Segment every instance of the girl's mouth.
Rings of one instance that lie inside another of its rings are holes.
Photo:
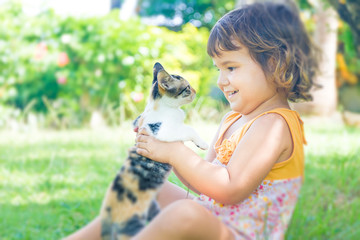
[[[236,94],[237,92],[238,94],[238,90],[231,92],[228,94],[228,97],[230,97]]]

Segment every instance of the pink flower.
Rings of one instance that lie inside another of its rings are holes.
[[[58,59],[57,63],[59,67],[63,67],[67,65],[70,61],[70,60],[66,52],[62,52],[58,55]]]
[[[139,102],[143,100],[144,96],[145,95],[141,92],[132,92],[130,95],[133,101],[135,102]]]
[[[39,60],[43,59],[46,55],[48,51],[46,43],[42,42],[41,42],[36,46],[34,56],[35,60]]]
[[[67,80],[66,77],[58,77],[57,79],[57,83],[61,85],[62,85],[66,84]]]

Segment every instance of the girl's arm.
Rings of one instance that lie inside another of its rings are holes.
[[[220,129],[223,123],[226,118],[231,112],[230,112],[226,114],[225,115],[221,121],[220,126],[217,131],[215,135],[212,140],[206,155],[205,157],[205,161],[210,162],[212,162],[216,157],[216,153],[214,147],[219,135]],[[200,194],[200,192],[187,182],[176,169],[175,167],[173,170],[173,171],[175,174],[183,184],[193,191],[198,194]]]
[[[196,189],[188,182],[187,182],[175,168],[173,168],[173,171],[179,180],[188,188],[197,194],[200,194],[200,192]]]
[[[203,160],[197,154],[180,142],[168,143],[160,142],[152,137],[141,135],[137,138],[138,153],[145,156],[160,162],[170,163],[187,182],[204,194],[211,197],[217,201],[226,204],[232,204],[240,202],[249,196],[260,184],[267,175],[273,166],[284,153],[289,157],[292,151],[292,141],[290,131],[286,122],[280,115],[269,113],[257,119],[248,130],[237,146],[226,168]]]

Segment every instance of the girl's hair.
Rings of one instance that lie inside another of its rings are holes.
[[[250,5],[232,11],[223,16],[215,25],[211,31],[207,47],[208,54],[212,57],[217,56],[221,56],[221,51],[235,51],[240,49],[239,43],[248,48],[250,55],[262,68],[267,78],[275,82],[279,89],[284,89],[287,95],[289,101],[295,102],[301,100],[309,101],[313,99],[309,91],[314,84],[313,80],[318,70],[318,50],[312,43],[299,17],[296,6],[289,6],[282,4],[277,4],[276,3],[257,3]]]

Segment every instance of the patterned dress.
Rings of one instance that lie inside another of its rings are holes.
[[[283,239],[297,200],[302,182],[304,171],[304,159],[303,144],[306,144],[303,131],[303,123],[297,112],[287,109],[279,108],[261,114],[241,128],[234,132],[229,139],[223,139],[223,135],[230,126],[242,116],[238,113],[232,112],[225,120],[220,130],[219,137],[215,145],[215,150],[217,153],[217,159],[212,163],[226,167],[236,146],[254,121],[261,116],[268,113],[276,113],[281,115],[286,121],[288,125],[292,136],[293,146],[293,151],[289,159],[275,164],[267,176],[252,194],[246,199],[238,204],[230,205],[224,205],[205,195],[201,195],[194,200],[208,209],[231,229],[235,234],[237,239]]]

